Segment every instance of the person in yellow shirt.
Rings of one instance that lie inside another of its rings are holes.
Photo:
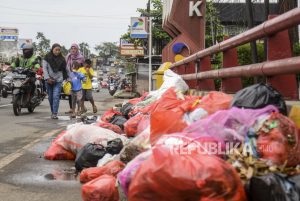
[[[94,72],[91,66],[92,63],[90,59],[86,59],[83,67],[79,68],[77,72],[79,72],[86,76],[86,80],[82,82],[82,93],[81,108],[84,110],[81,112],[86,112],[86,108],[84,105],[84,101],[86,100],[91,102],[93,109],[93,113],[97,113],[97,108],[94,102],[92,91],[92,79],[94,76]]]

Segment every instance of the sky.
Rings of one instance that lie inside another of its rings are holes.
[[[128,27],[130,24],[130,17],[135,17],[140,16],[136,8],[145,8],[148,0],[8,0],[0,0],[0,26],[19,28],[19,38],[30,38],[34,40],[37,32],[43,32],[46,37],[51,40],[51,44],[55,43],[59,43],[66,46],[68,48],[73,43],[87,42],[90,45],[91,49],[103,42],[118,42],[121,35],[127,32]]]

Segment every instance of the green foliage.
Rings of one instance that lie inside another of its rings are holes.
[[[88,44],[88,43],[83,42],[79,44],[80,51],[84,57],[85,58],[89,58],[89,56],[91,52],[89,48],[90,48]]]
[[[63,44],[61,47],[61,52],[63,56],[66,56],[68,54],[68,50]]]
[[[211,46],[215,44],[217,42],[223,41],[223,36],[224,38],[223,31],[223,27],[221,24],[220,18],[217,16],[219,16],[219,12],[217,10],[214,6],[212,1],[207,1],[206,4],[206,10],[205,17],[206,21],[205,34],[205,44],[206,48]]]
[[[295,43],[293,47],[293,55],[295,56],[299,56],[300,54],[300,44],[299,43]]]
[[[37,51],[40,56],[44,57],[47,53],[49,50],[50,52],[50,40],[46,38],[44,34],[41,32],[37,32],[37,37],[36,35],[37,42],[34,43],[34,47],[36,51]]]
[[[99,57],[103,59],[106,64],[108,62],[108,58],[115,57],[119,57],[120,53],[119,52],[119,47],[118,47],[116,42],[105,42],[99,45],[96,45],[95,49],[98,53]]]
[[[131,73],[135,72],[135,64],[132,62],[128,62],[125,64],[126,72],[127,73]]]

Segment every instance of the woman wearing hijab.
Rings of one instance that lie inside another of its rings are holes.
[[[57,115],[60,101],[60,96],[62,84],[63,80],[67,79],[68,77],[65,58],[62,56],[61,51],[61,46],[57,43],[52,46],[51,50],[45,57],[43,61],[43,67],[44,77],[46,81],[46,84],[51,111],[52,115],[51,116],[52,119],[58,119]]]
[[[81,66],[83,66],[85,58],[84,60],[84,58],[79,51],[79,46],[75,43],[71,45],[70,53],[68,54],[66,58],[67,66],[67,71],[70,72],[73,65],[73,62],[77,62]],[[72,101],[71,94],[68,98],[69,100],[69,104],[70,108],[69,112],[65,112],[67,113],[71,113],[72,111]]]

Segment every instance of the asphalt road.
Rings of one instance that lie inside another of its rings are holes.
[[[46,151],[54,137],[69,124],[73,123],[77,120],[72,120],[63,112],[68,111],[68,100],[62,100],[60,106],[59,120],[54,120],[50,119],[50,112],[48,100],[45,99],[41,106],[37,107],[34,113],[30,114],[25,109],[21,116],[15,117],[10,103],[11,99],[5,99],[1,98],[0,103],[0,201],[81,201],[81,186],[74,172],[74,161],[48,161],[42,158],[44,151]],[[108,93],[107,89],[103,89],[98,93],[94,93],[94,97],[98,108],[98,115],[103,114],[104,111],[117,103],[121,103],[125,100],[119,99],[113,99]],[[86,102],[88,111],[91,115],[92,108],[90,104]]]

